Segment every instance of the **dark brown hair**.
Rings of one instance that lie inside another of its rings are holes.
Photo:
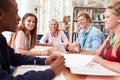
[[[10,0],[0,0],[0,7],[3,11],[8,12],[9,8],[10,8],[11,4]]]
[[[66,23],[66,19],[68,19],[68,16],[64,16],[63,19],[63,24],[64,22],[67,26],[68,24],[68,20]]]

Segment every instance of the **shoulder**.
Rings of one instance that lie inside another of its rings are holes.
[[[90,33],[94,35],[98,35],[98,34],[102,35],[104,34],[100,31],[101,30],[93,26],[90,32]]]
[[[21,30],[19,32],[18,30],[16,37],[19,38],[24,38],[25,36],[24,32]]]
[[[46,36],[47,34],[47,36],[51,34],[51,31],[47,31],[45,34]]]
[[[16,33],[19,34],[24,35],[24,32],[21,30]]]
[[[101,32],[100,29],[97,28],[93,26],[91,30],[92,31],[97,31]]]
[[[64,35],[65,34],[64,31],[60,30],[58,31],[58,35]]]
[[[84,31],[84,29],[80,29],[79,33],[85,32]]]
[[[43,33],[43,38],[48,37],[52,36],[51,35],[51,31],[47,31],[44,35]]]
[[[58,33],[65,33],[61,30],[59,30]]]

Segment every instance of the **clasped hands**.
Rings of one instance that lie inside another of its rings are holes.
[[[76,53],[80,52],[80,44],[78,43],[74,43],[72,44],[68,44],[66,47],[67,50],[71,52],[75,52],[73,53],[77,52]]]
[[[51,65],[51,69],[54,73],[56,75],[60,74],[60,73],[65,67],[64,63],[65,65],[65,58],[64,57],[57,54],[52,54],[54,55],[50,55],[47,59],[46,57],[46,63],[47,65]]]

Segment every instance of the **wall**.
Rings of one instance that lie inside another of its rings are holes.
[[[49,21],[53,18],[57,19],[58,21],[62,21],[63,16],[67,15],[71,15],[72,4],[72,0],[17,0],[18,6],[18,11],[19,9],[18,14],[20,15],[21,19],[25,13],[30,12],[36,14],[36,15],[38,18],[38,34],[43,34],[49,30]]]

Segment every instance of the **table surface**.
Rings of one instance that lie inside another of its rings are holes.
[[[53,80],[60,80],[60,78],[62,78],[64,76],[64,80],[120,80],[120,76],[119,77],[114,77],[114,76],[93,76],[93,75],[91,76],[91,75],[81,75],[81,74],[73,74],[71,73],[69,68],[64,68],[62,76],[61,75],[58,75],[59,78],[56,77],[56,79]],[[21,68],[18,67],[18,68],[15,70],[13,74],[15,76],[16,74],[19,74],[19,73],[24,73],[24,71],[21,72]],[[31,70],[31,68],[29,69],[29,67],[28,68],[24,68],[23,70],[27,69],[25,72],[27,72],[27,70]],[[34,66],[36,70],[36,68],[39,68],[37,70],[39,70],[41,66],[40,67],[36,67]],[[42,69],[47,66],[43,66]],[[17,72],[17,71],[20,71],[20,72]],[[32,69],[33,69],[33,68]],[[19,69],[20,69],[20,70]]]
[[[84,75],[72,74],[68,68],[65,68],[63,71],[64,77],[65,75],[66,80],[120,80],[120,75],[119,77],[107,76],[96,76]],[[56,53],[62,53],[60,52],[56,50],[55,49]],[[13,74],[14,75],[16,73],[17,69],[16,70]]]
[[[65,68],[63,72],[64,76],[65,76],[66,80],[120,80],[120,76],[114,77],[116,76],[95,76],[91,75],[93,76],[89,75],[82,75],[76,74],[72,74],[68,68]]]

